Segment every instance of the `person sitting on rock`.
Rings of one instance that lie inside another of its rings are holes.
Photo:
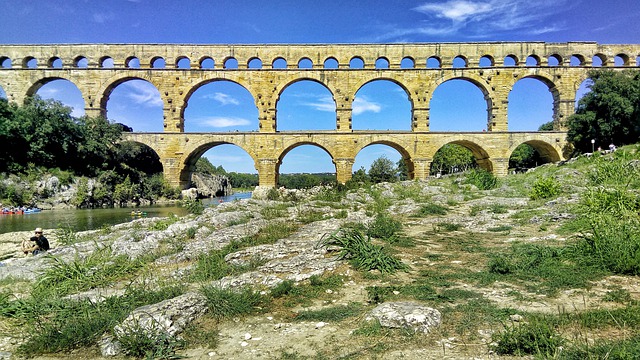
[[[42,252],[50,249],[49,243],[46,237],[43,236],[43,232],[42,228],[35,228],[35,236],[31,237],[29,241],[34,243],[29,247],[23,248],[24,254],[32,253],[34,256]]]

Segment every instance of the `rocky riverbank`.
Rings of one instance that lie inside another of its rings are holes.
[[[72,240],[47,233],[54,247],[46,256],[25,256],[18,251],[19,240],[29,232],[0,235],[0,250],[6,257],[0,268],[2,291],[11,292],[12,298],[27,299],[38,279],[66,263],[79,268],[102,251],[109,260],[88,267],[93,277],[105,264],[124,257],[138,268],[95,286],[79,286],[61,295],[68,301],[99,303],[123,296],[133,288],[158,289],[169,284],[181,287],[178,295],[137,307],[87,347],[57,350],[72,358],[106,358],[127,352],[125,340],[135,334],[182,344],[173,348],[178,355],[201,359],[267,359],[346,358],[425,359],[500,358],[495,352],[495,336],[505,329],[500,324],[525,322],[536,313],[576,312],[617,307],[604,299],[614,289],[622,289],[634,299],[640,298],[640,282],[637,277],[605,276],[590,281],[588,286],[565,286],[556,291],[546,291],[544,280],[538,289],[510,278],[479,281],[480,276],[490,277],[486,266],[494,254],[508,251],[514,243],[562,247],[574,237],[560,226],[574,218],[570,210],[584,184],[579,181],[566,183],[563,195],[546,202],[532,201],[526,194],[532,175],[526,174],[493,190],[482,191],[458,177],[380,185],[343,192],[322,188],[300,191],[279,190],[277,200],[250,199],[221,204],[195,217],[138,219],[109,229],[77,233]],[[401,229],[388,239],[371,237],[404,265],[406,269],[389,273],[356,270],[353,260],[338,258],[339,250],[324,240],[346,226],[370,233],[380,218],[398,220]],[[249,289],[270,299],[245,315],[216,316],[209,299],[213,290],[242,292]],[[0,357],[8,358],[26,350],[30,338],[11,317],[2,319],[3,334],[0,343]],[[224,259],[214,267],[232,269],[219,276],[198,276],[215,255]],[[562,169],[563,177],[580,178],[579,171],[571,168]]]

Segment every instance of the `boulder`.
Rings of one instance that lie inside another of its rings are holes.
[[[382,304],[372,310],[368,315],[366,321],[378,320],[382,326],[392,328],[405,328],[413,330],[414,332],[429,333],[434,328],[438,327],[441,323],[441,314],[438,310],[424,306],[420,304],[411,302],[392,302]]]
[[[233,191],[229,180],[226,176],[220,175],[213,175],[198,173],[194,173],[192,176],[192,183],[197,189],[198,197],[214,197],[231,195]]]

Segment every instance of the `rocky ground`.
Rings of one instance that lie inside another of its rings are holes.
[[[133,260],[154,254],[134,281],[152,283],[173,281],[187,285],[184,294],[177,298],[137,310],[119,326],[126,330],[128,321],[162,323],[171,336],[195,337],[188,331],[201,333],[199,338],[177,354],[194,359],[370,359],[499,359],[490,346],[492,335],[504,329],[503,323],[526,321],[527,313],[556,313],[611,308],[619,305],[603,299],[613,289],[624,289],[635,299],[640,299],[640,280],[636,277],[609,276],[593,282],[587,287],[565,288],[553,293],[538,290],[526,284],[501,281],[478,281],[476,275],[485,272],[490,255],[508,248],[514,243],[563,245],[575,235],[558,229],[573,216],[567,210],[579,197],[568,193],[552,201],[536,202],[506,187],[483,192],[452,179],[377,185],[372,189],[353,190],[339,200],[327,200],[317,196],[323,189],[301,192],[282,191],[280,200],[242,200],[206,209],[202,215],[173,219],[141,219],[115,226],[109,231],[90,231],[77,234],[77,241],[61,240],[53,229],[44,230],[54,247],[47,256],[24,256],[19,250],[20,240],[31,232],[0,235],[0,255],[5,259],[0,267],[0,285],[17,298],[26,297],[33,282],[53,265],[51,257],[67,262],[87,257],[99,248],[109,247],[113,256],[124,254]],[[287,280],[304,287],[312,276],[337,276],[342,284],[303,301],[276,301],[263,313],[220,320],[207,315],[205,301],[199,291],[203,284],[194,282],[188,277],[200,255],[256,234],[272,223],[297,225],[291,234],[272,243],[243,248],[224,257],[228,264],[247,264],[258,259],[261,264],[253,270],[211,281],[205,285],[235,289],[250,286],[258,291],[266,292]],[[357,271],[345,260],[337,260],[335,251],[322,245],[321,241],[345,224],[371,224],[378,211],[401,221],[403,242],[384,245],[409,268],[391,274]],[[441,317],[424,331],[417,328],[381,330],[373,328],[367,320],[378,304],[370,298],[373,286],[391,289],[382,303],[409,303],[434,309]],[[99,344],[68,353],[37,357],[43,359],[67,357],[80,359],[120,357],[115,339],[107,335]],[[10,320],[0,322],[0,358],[13,358],[24,337]],[[357,314],[340,320],[297,320],[299,313],[343,306],[347,308],[357,303]],[[73,299],[88,298],[97,301],[124,292],[123,282],[72,294]],[[406,289],[426,281],[434,288],[434,297],[417,300]],[[470,307],[477,304],[510,311],[503,318],[495,319]],[[420,213],[425,204],[436,204],[448,210],[443,214]],[[205,333],[213,333],[213,341],[201,341]],[[444,274],[463,274],[457,277],[439,278]],[[600,335],[586,333],[584,337],[592,340]]]

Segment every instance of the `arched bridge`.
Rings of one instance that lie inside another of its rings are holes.
[[[531,144],[549,161],[563,160],[567,146],[564,122],[574,112],[576,92],[593,68],[638,69],[639,45],[606,45],[589,42],[552,43],[536,42],[485,42],[477,43],[264,45],[113,44],[0,45],[0,84],[10,101],[21,103],[48,82],[64,78],[75,84],[82,94],[87,116],[106,115],[106,104],[113,89],[123,82],[133,79],[145,79],[159,90],[164,106],[164,133],[125,133],[125,139],[146,144],[155,150],[162,161],[166,178],[173,184],[186,186],[192,166],[205,151],[219,144],[234,144],[241,147],[253,158],[263,186],[276,185],[280,163],[289,150],[301,145],[310,144],[322,147],[335,162],[338,181],[343,182],[350,178],[355,157],[362,148],[374,144],[386,144],[398,150],[406,162],[413,178],[425,178],[435,152],[447,143],[459,144],[471,150],[481,166],[499,175],[506,174],[510,154],[521,143]],[[256,132],[230,133],[184,133],[184,112],[194,91],[204,85],[219,80],[231,81],[241,85],[253,96],[258,113],[259,127]],[[439,133],[429,132],[429,114],[431,97],[438,86],[454,78],[469,81],[482,91],[487,105],[487,132]],[[353,131],[351,124],[354,95],[365,84],[380,79],[394,82],[405,91],[411,104],[411,131]],[[279,132],[276,105],[284,89],[300,80],[310,80],[321,84],[331,92],[336,106],[335,131]],[[545,84],[552,95],[554,132],[509,132],[507,113],[509,93],[517,81],[524,78],[534,78]]]

